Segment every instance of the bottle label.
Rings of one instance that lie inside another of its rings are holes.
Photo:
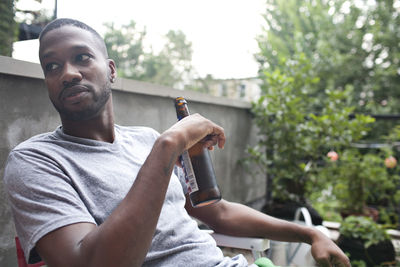
[[[199,190],[194,172],[189,155],[189,154],[187,150],[183,152],[182,157],[181,163],[183,167],[185,174],[185,181],[187,185],[189,194],[195,192]]]

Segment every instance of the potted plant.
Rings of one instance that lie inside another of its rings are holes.
[[[394,152],[389,145],[379,150],[361,150],[357,148],[347,148],[338,153],[336,160],[326,157],[326,163],[319,173],[320,182],[331,186],[328,195],[334,198],[337,203],[336,207],[342,216],[343,220],[340,229],[339,246],[346,252],[350,254],[350,258],[356,262],[353,266],[363,262],[368,266],[377,266],[384,262],[392,264],[395,259],[395,252],[394,247],[384,229],[389,227],[394,228],[398,222],[396,210],[400,202],[400,192],[399,188],[400,178],[397,174],[397,161],[391,156]],[[326,199],[320,199],[324,203]]]
[[[385,226],[375,223],[370,217],[362,216],[349,216],[342,221],[340,228],[340,236],[338,241],[338,245],[341,249],[349,254],[352,262],[352,266],[393,266],[396,264],[395,257],[395,250],[390,237],[385,230]]]
[[[331,192],[339,203],[340,213],[345,217],[349,215],[363,215],[370,216],[378,220],[376,209],[385,208],[394,212],[394,209],[398,204],[400,200],[399,182],[400,178],[392,168],[388,168],[385,164],[385,158],[389,158],[384,151],[376,152],[362,153],[356,148],[348,148],[339,153],[340,157],[337,161],[327,160],[326,165],[321,169],[320,176],[320,182],[332,185]]]
[[[328,89],[323,92],[317,91],[319,80],[314,74],[310,64],[304,55],[300,54],[291,60],[282,60],[282,70],[277,69],[271,73],[265,73],[261,96],[253,105],[252,110],[254,120],[259,130],[259,140],[257,145],[248,149],[247,161],[256,162],[267,178],[267,200],[263,210],[267,214],[287,219],[293,219],[294,213],[298,206],[305,206],[309,208],[311,215],[316,214],[310,207],[308,199],[311,193],[316,190],[319,169],[326,150],[339,144],[345,145],[361,138],[368,132],[368,124],[374,121],[370,116],[359,115],[350,120],[350,116],[356,108],[347,105],[352,95],[352,87]],[[323,220],[317,215],[312,217],[315,225]],[[289,214],[283,214],[282,211],[290,210]],[[315,218],[320,221],[316,224]]]

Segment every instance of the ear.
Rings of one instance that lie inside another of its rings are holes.
[[[108,59],[108,65],[110,72],[110,82],[114,83],[116,76],[117,78],[117,74],[115,62],[111,59]]]

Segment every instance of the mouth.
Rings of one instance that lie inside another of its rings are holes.
[[[80,102],[80,101],[85,95],[89,93],[89,89],[85,86],[81,85],[73,85],[63,89],[61,93],[59,99],[63,102],[71,103],[72,104]]]

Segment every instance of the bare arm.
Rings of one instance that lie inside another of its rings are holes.
[[[187,149],[209,135],[214,136],[204,144],[208,146],[218,144],[221,148],[226,140],[222,128],[198,115],[193,115],[180,121],[162,134],[155,143],[151,152],[140,170],[134,183],[127,195],[104,223],[98,227],[89,223],[79,223],[63,227],[52,232],[40,239],[36,246],[39,253],[49,266],[140,266],[148,252],[165,196],[174,164],[183,150]]]
[[[186,208],[190,215],[202,221],[208,225],[216,232],[224,234],[236,236],[259,237],[280,241],[295,242],[302,242],[312,245],[312,255],[320,266],[333,266],[333,264],[342,264],[340,266],[350,266],[349,260],[341,250],[328,238],[318,230],[275,218],[240,204],[222,200],[218,203],[200,208],[192,208],[188,200],[186,203]]]

